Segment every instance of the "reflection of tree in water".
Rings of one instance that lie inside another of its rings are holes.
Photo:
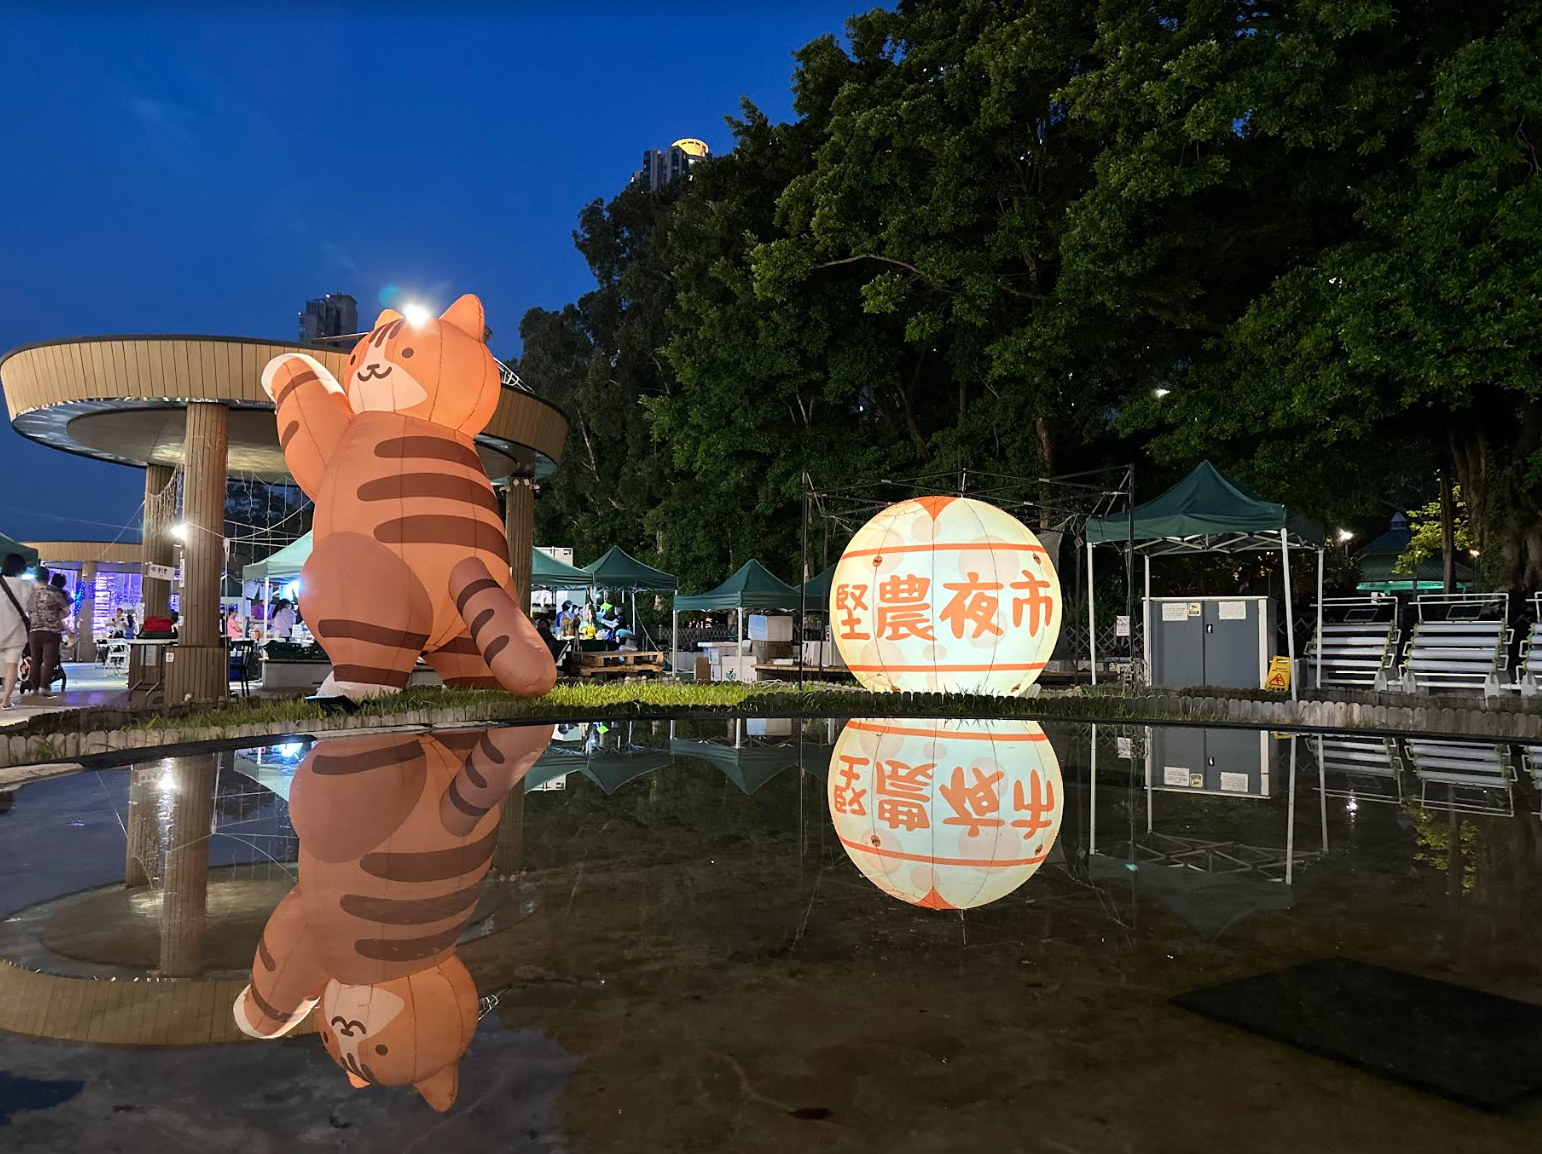
[[[1542,896],[1542,838],[1538,837],[1529,797],[1522,793],[1513,815],[1464,814],[1424,806],[1412,800],[1404,807],[1413,823],[1417,839],[1415,859],[1453,877],[1451,895],[1458,893],[1480,905],[1540,904]]]

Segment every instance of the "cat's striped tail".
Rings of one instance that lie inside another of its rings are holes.
[[[470,557],[455,566],[450,575],[449,590],[477,648],[499,684],[509,692],[518,696],[534,697],[546,694],[555,685],[556,671],[551,653],[517,602],[479,558]]]

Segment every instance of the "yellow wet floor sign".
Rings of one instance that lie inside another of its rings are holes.
[[[1290,662],[1288,657],[1277,656],[1272,658],[1263,688],[1269,691],[1284,692],[1289,690],[1290,684]]]

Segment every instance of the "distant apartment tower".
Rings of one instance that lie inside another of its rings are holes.
[[[331,293],[319,298],[308,300],[298,317],[299,327],[299,340],[304,343],[312,343],[326,338],[354,334],[359,331],[357,303],[352,296],[344,293]]]
[[[643,151],[642,166],[632,177],[632,183],[649,192],[661,189],[688,172],[693,164],[709,156],[709,149],[705,142],[694,138],[684,138],[674,142],[668,149],[648,149]]]

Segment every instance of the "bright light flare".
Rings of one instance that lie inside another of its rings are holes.
[[[186,543],[188,532],[188,526],[186,522],[179,522],[172,527],[171,532],[172,537],[179,542]]]
[[[427,307],[419,303],[412,303],[404,306],[401,313],[408,322],[415,327],[420,327],[430,319],[432,314]]]

